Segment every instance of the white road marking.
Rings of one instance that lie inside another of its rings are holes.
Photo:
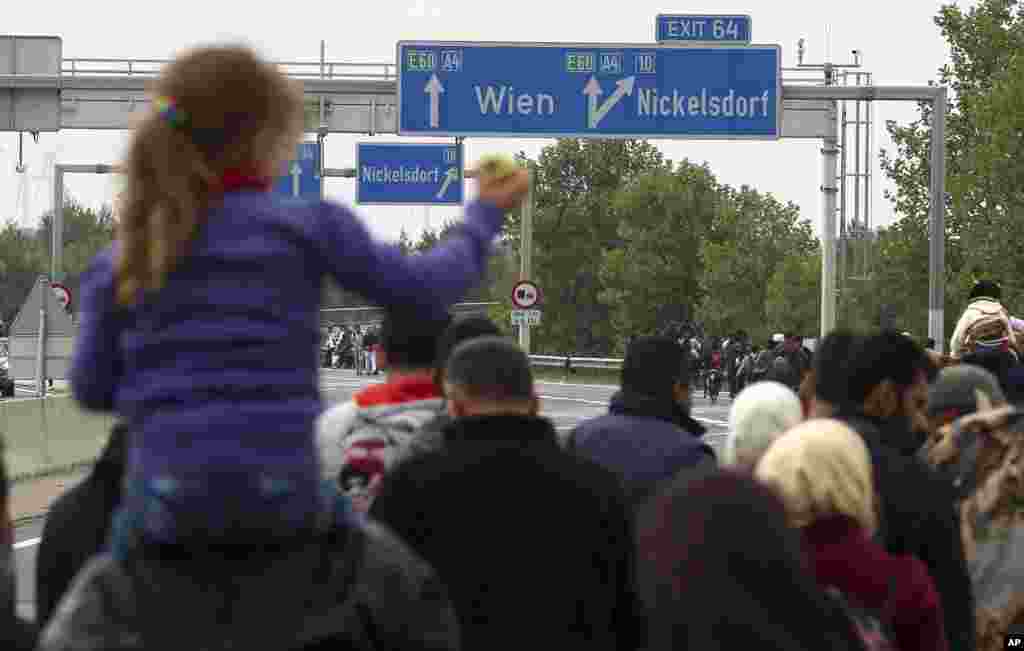
[[[577,398],[557,396],[539,395],[538,397],[544,400],[558,400],[562,401],[593,405],[604,407],[608,406],[608,401],[596,401]]]
[[[18,542],[13,545],[14,550],[19,550],[30,547],[35,546],[39,544],[41,539],[37,537]]]
[[[618,390],[618,385],[606,384],[580,384],[561,382],[554,382],[535,380],[536,384],[555,386],[575,387],[586,388],[611,390],[613,392]]]

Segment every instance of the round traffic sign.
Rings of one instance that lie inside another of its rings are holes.
[[[58,283],[51,283],[51,287],[59,303],[63,309],[68,310],[71,304],[72,297],[71,292],[66,286]]]
[[[529,309],[536,305],[540,299],[540,290],[535,284],[529,281],[521,281],[514,286],[512,294],[512,301],[514,306],[520,309]]]

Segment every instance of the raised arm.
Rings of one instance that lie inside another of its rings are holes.
[[[492,204],[474,202],[467,207],[464,221],[455,228],[445,240],[423,255],[407,256],[397,246],[375,241],[359,218],[343,206],[324,203],[318,215],[316,242],[324,264],[341,286],[381,305],[403,304],[428,309],[448,306],[458,301],[483,278],[492,242],[500,231],[505,212]]]
[[[325,266],[343,287],[359,293],[370,300],[386,306],[398,304],[429,310],[447,307],[463,298],[468,291],[483,279],[492,243],[502,228],[505,212],[518,204],[527,191],[529,178],[525,170],[497,175],[486,173],[480,177],[480,198],[467,206],[464,219],[445,240],[423,255],[407,256],[396,246],[375,241],[360,220],[349,209],[325,202],[317,213],[315,241]]]

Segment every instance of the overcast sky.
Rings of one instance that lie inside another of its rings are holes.
[[[936,0],[816,0],[713,0],[702,5],[649,0],[632,0],[627,3],[597,3],[580,0],[518,0],[506,3],[459,0],[378,0],[371,2],[244,3],[237,0],[186,0],[153,4],[108,0],[76,3],[64,0],[54,9],[27,2],[5,2],[2,33],[61,36],[65,58],[168,58],[189,45],[219,40],[246,40],[274,60],[318,61],[320,39],[327,40],[327,60],[341,62],[393,62],[398,39],[542,42],[651,42],[654,38],[654,17],[659,13],[740,13],[752,15],[754,43],[781,45],[784,68],[796,65],[796,40],[807,38],[806,63],[819,63],[830,54],[834,63],[850,63],[852,49],[862,50],[864,67],[879,85],[926,84],[947,58],[947,50],[933,19],[942,3]],[[797,205],[818,230],[821,218],[821,143],[813,140],[784,140],[776,142],[655,141],[668,158],[708,162],[720,181],[736,186],[747,184]],[[26,136],[28,178],[40,173],[47,152],[65,163],[118,162],[126,142],[127,133],[69,132],[42,136],[37,146]],[[415,235],[428,219],[435,226],[458,211],[439,208],[370,207],[362,211],[379,237],[395,239],[403,227]],[[0,218],[21,214],[22,179],[16,173],[17,135],[0,132]],[[111,201],[115,181],[107,177],[71,175],[66,183],[70,194],[92,206]],[[539,153],[548,140],[467,140],[467,161],[491,151]],[[885,120],[908,121],[915,118],[917,108],[907,103],[876,104],[875,148],[889,145],[884,128]],[[357,136],[330,135],[325,159],[329,167],[353,167]],[[883,225],[894,219],[888,202],[881,195],[885,187],[876,156],[872,222]],[[42,180],[32,180],[27,197],[33,214],[49,208],[51,193]],[[330,179],[326,191],[328,197],[347,202],[354,201],[354,179]],[[825,27],[831,27],[831,46],[826,50]],[[961,1],[962,8],[976,3]]]

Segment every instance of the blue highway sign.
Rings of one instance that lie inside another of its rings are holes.
[[[321,188],[322,180],[320,174],[319,145],[314,142],[305,142],[298,145],[297,158],[288,164],[288,174],[277,179],[274,185],[274,193],[290,197],[316,200],[321,198]]]
[[[361,205],[453,205],[462,203],[464,194],[462,152],[462,145],[443,143],[358,143],[357,148],[356,164],[357,178],[356,202]]]
[[[404,136],[434,136],[731,139],[775,139],[780,138],[782,107],[780,48],[776,45],[739,47],[682,47],[670,45],[549,44],[448,42],[399,42],[398,133]]]
[[[751,40],[752,20],[750,16],[742,15],[657,15],[656,20],[656,39],[659,43],[698,44],[749,44]]]

